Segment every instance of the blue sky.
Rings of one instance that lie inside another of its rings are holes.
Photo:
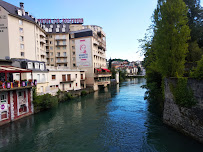
[[[156,8],[157,0],[108,0],[5,0],[5,1],[17,6],[19,6],[19,2],[24,2],[25,10],[35,17],[38,18],[84,18],[84,25],[96,25],[101,26],[106,34],[107,40],[107,59],[112,58],[118,58],[127,59],[131,61],[143,60],[143,56],[140,56],[140,53],[135,53],[140,50],[138,40],[143,38],[145,34],[147,29],[151,23],[151,17],[154,10]]]

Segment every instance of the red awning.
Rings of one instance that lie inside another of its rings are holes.
[[[103,70],[99,69],[95,69],[100,72]]]
[[[108,69],[102,68],[102,70],[104,70],[108,72],[110,72],[110,70]]]

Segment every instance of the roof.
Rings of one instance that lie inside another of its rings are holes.
[[[83,32],[92,31],[91,29],[83,29],[81,30],[75,31],[71,31],[70,34]]]
[[[4,65],[0,66],[0,72],[6,73],[4,72],[9,73],[23,73],[32,72],[32,70],[29,70],[16,67],[10,66],[2,66]]]
[[[19,13],[16,11],[20,9],[21,11],[22,9],[18,7],[6,2],[2,0],[0,0],[0,6],[1,6],[6,10],[8,11],[10,15],[13,15],[18,17],[29,21],[37,25],[39,25],[35,22],[35,18],[33,17],[32,17],[26,13],[24,13],[26,14],[21,16],[17,14]]]

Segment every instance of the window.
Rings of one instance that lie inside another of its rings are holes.
[[[72,60],[75,61],[75,57],[73,57]]]
[[[77,78],[77,74],[75,74],[75,78]]]
[[[52,75],[52,80],[56,80],[56,75]]]
[[[33,66],[32,62],[28,62],[28,69],[32,69],[33,67]]]
[[[52,35],[50,35],[49,38],[52,38]]]
[[[40,74],[37,74],[37,82],[40,82]]]
[[[63,41],[63,45],[66,45],[66,41]]]
[[[21,20],[19,20],[19,25],[23,25],[23,21]]]
[[[50,44],[52,44],[52,41],[50,41]]]
[[[72,44],[75,44],[75,42],[76,41],[72,40]]]
[[[65,57],[66,56],[66,52],[63,52],[63,56]]]
[[[76,82],[76,86],[77,88],[77,84]]]
[[[18,92],[18,97],[21,97],[22,96],[22,92],[20,92],[22,91]]]
[[[24,44],[20,44],[20,49],[24,49]]]
[[[60,50],[60,47],[57,47],[57,50]]]
[[[21,57],[24,57],[24,52],[21,52]]]
[[[6,94],[2,94],[0,100],[1,98],[1,103],[6,103],[7,101]]]
[[[53,56],[53,52],[50,52],[50,55]]]
[[[75,49],[75,46],[72,46],[72,49]]]
[[[24,37],[22,36],[20,36],[20,40],[21,42],[24,41]]]
[[[70,87],[71,89],[71,84],[69,85]]]
[[[81,74],[81,80],[83,80],[83,74]]]
[[[64,51],[66,48],[66,46],[63,46]]]
[[[50,50],[53,50],[53,48],[54,47],[50,46]]]
[[[40,63],[40,69],[43,70],[44,70],[44,63]]]
[[[51,58],[51,62],[53,62],[53,58]]]
[[[62,75],[62,81],[66,81],[66,75]]]
[[[67,81],[71,81],[71,74],[67,74]]]
[[[57,41],[57,45],[60,45],[60,43],[61,42]]]
[[[75,52],[73,52],[73,55],[75,55]]]
[[[73,64],[73,68],[74,67],[77,65]]]
[[[39,69],[39,63],[35,63],[35,69]]]
[[[60,57],[60,52],[57,52],[57,57]]]
[[[22,33],[23,33],[23,28],[19,28],[19,32]]]

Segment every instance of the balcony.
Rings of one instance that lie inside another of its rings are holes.
[[[46,51],[42,50],[39,51],[41,51],[41,55],[47,56],[46,55]]]
[[[55,37],[55,40],[58,41],[62,40],[66,40],[66,37]]]
[[[45,44],[46,44],[46,43],[45,39],[40,39],[40,43]]]
[[[19,81],[7,82],[9,81],[5,82],[1,82],[0,80],[0,92],[6,91],[10,90],[9,91],[13,90],[17,90],[21,89],[30,88],[37,85],[37,81],[34,81],[34,82],[31,80],[27,81]]]
[[[63,80],[59,83],[69,83],[75,81],[77,79],[70,78],[72,79]]]
[[[62,43],[61,45],[61,43],[57,43],[56,46],[67,46],[67,44],[66,43]]]
[[[113,74],[110,72],[96,72],[94,75],[95,78],[102,77],[109,77]]]
[[[66,59],[67,55],[56,55],[56,57],[60,58],[64,58],[65,57]]]
[[[56,63],[67,63],[67,60],[57,60]]]
[[[103,85],[101,86],[105,85],[110,84],[110,80],[108,81],[98,81],[97,84],[99,85]]]

